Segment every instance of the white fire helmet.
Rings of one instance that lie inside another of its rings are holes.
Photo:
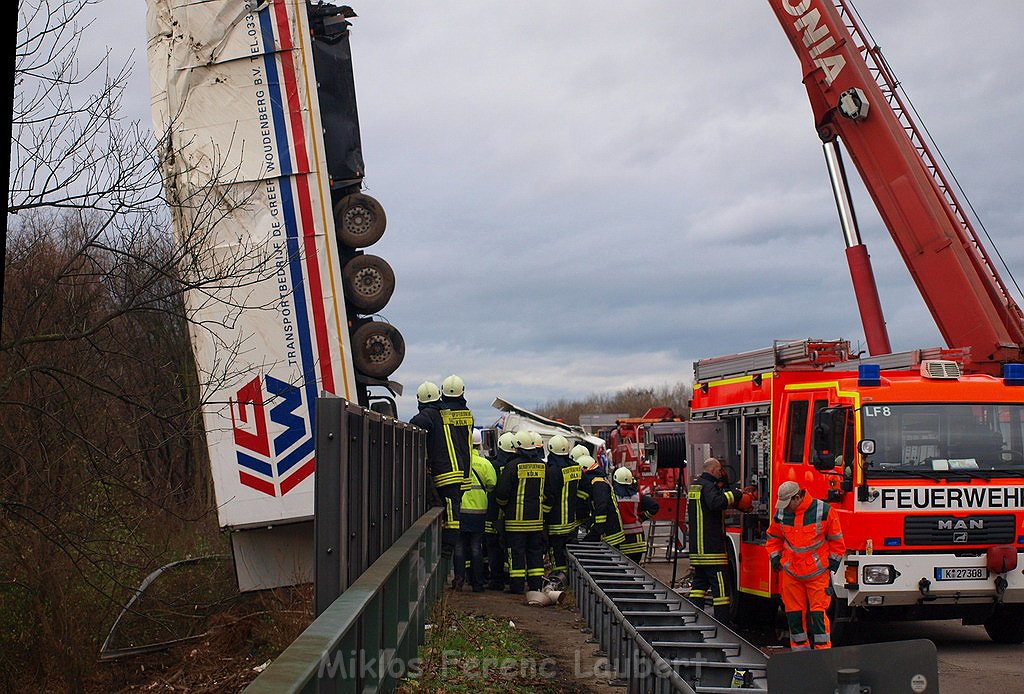
[[[515,449],[524,450],[529,450],[533,448],[533,432],[526,430],[521,430],[514,433],[513,442],[512,442]]]
[[[481,433],[479,429],[474,428],[472,434],[472,442],[473,446],[477,446],[477,447],[481,446],[482,442],[482,437]]]
[[[436,401],[440,399],[441,395],[437,385],[432,382],[427,381],[419,385],[416,392],[416,396],[419,403],[427,403]]]
[[[549,452],[556,455],[565,455],[569,453],[570,449],[570,444],[567,438],[559,433],[549,438],[547,446]]]
[[[504,432],[498,437],[497,444],[499,449],[507,453],[513,453],[515,449],[514,442],[515,433],[511,432]]]
[[[615,470],[613,476],[615,481],[624,485],[631,485],[636,481],[630,469],[624,467],[620,467]]]
[[[445,396],[452,397],[459,397],[463,395],[465,391],[465,386],[463,380],[458,376],[453,374],[444,379],[442,383],[442,392]]]
[[[573,447],[569,453],[569,457],[578,463],[580,462],[580,457],[585,455],[587,456],[591,455],[589,449],[585,446],[581,444],[577,444],[577,445]]]

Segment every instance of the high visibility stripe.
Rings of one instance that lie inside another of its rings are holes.
[[[726,554],[715,554],[713,555],[700,555],[702,556],[691,555],[690,560],[690,564],[693,566],[711,566],[726,565],[728,562]]]
[[[800,554],[811,552],[818,549],[824,545],[825,540],[821,539],[811,544],[812,545],[800,546],[794,545],[788,538],[784,538],[786,545],[794,552]]]
[[[543,530],[543,522],[541,519],[533,520],[517,520],[507,519],[505,522],[505,530],[511,532],[530,532]]]
[[[450,428],[445,423],[442,427],[444,434],[450,462],[454,471],[458,469],[460,476],[463,476],[460,466],[459,467],[457,456],[455,451]]]
[[[695,554],[700,555],[704,555],[704,540],[703,517],[702,510],[698,507],[701,501],[702,487],[700,484],[695,484],[690,487],[688,495],[688,503],[692,502],[698,505],[695,514],[697,527],[696,532],[697,545]],[[691,556],[691,563],[693,563],[692,558]]]
[[[602,535],[602,540],[608,544],[613,546],[617,546],[623,542],[625,538],[624,533],[619,531],[614,533]]]
[[[516,510],[515,521],[519,521],[523,520],[525,501],[524,503],[527,479],[525,478],[519,478],[517,486],[516,503]]]
[[[575,523],[564,524],[548,525],[547,527],[549,534],[561,535],[565,534],[569,534],[579,526]]]
[[[646,542],[625,542],[620,545],[620,551],[626,554],[645,552],[647,547]]]
[[[435,485],[439,487],[455,484],[462,484],[463,478],[461,471],[451,471],[435,475],[433,477]]]
[[[531,568],[527,569],[526,575],[530,577],[543,576],[544,572],[544,567],[538,568]]]

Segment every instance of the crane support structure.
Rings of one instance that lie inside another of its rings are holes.
[[[1021,361],[1024,356],[1024,316],[996,270],[966,214],[897,91],[897,82],[877,47],[871,45],[846,0],[768,0],[799,58],[819,137],[826,143],[841,139],[861,177],[949,348],[970,348],[969,370],[999,375],[1003,362]]]

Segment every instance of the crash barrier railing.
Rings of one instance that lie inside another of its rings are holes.
[[[421,517],[428,507],[426,492],[428,484],[425,456],[425,431],[337,397],[322,397],[317,400],[316,435],[317,467],[315,481],[315,614],[319,615],[405,532]]]
[[[598,543],[580,543],[569,546],[570,581],[574,587],[578,607],[592,633],[592,641],[599,644],[617,680],[627,685],[630,693],[682,692],[686,694],[724,694],[739,688],[752,692],[767,692],[766,672],[768,659],[764,653],[681,596],[613,548]]]
[[[358,578],[255,680],[244,690],[246,694],[311,694],[315,692],[374,692],[395,690],[399,680],[417,665],[417,648],[424,642],[425,624],[431,606],[442,592],[448,563],[441,558],[440,536],[442,513],[441,508],[431,508],[418,520]]]

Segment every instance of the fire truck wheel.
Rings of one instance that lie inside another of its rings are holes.
[[[984,628],[991,639],[997,643],[1010,644],[1019,644],[1024,643],[1024,607],[1017,605],[1011,606],[1003,605],[995,610],[993,614],[984,622]]]
[[[354,330],[351,336],[353,355],[353,364],[356,370],[372,378],[387,379],[400,365],[404,358],[405,349],[404,340],[397,328],[389,324],[377,321],[367,321]]]
[[[395,278],[393,270],[386,261],[376,255],[357,255],[348,261],[342,269],[342,276],[346,303],[362,314],[371,314],[379,311],[389,302],[395,287]]]
[[[363,248],[371,245],[380,239],[386,229],[386,217],[383,207],[374,197],[361,193],[353,193],[339,200],[333,211],[338,242],[351,248]]]

